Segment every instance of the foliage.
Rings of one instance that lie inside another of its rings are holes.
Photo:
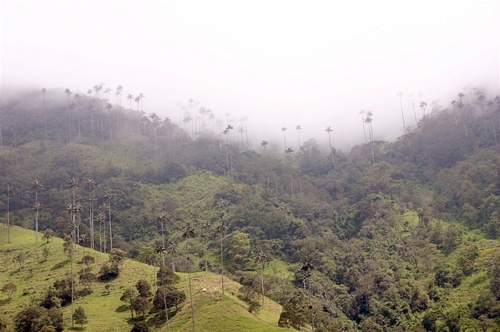
[[[83,325],[87,323],[88,321],[87,317],[84,310],[80,305],[74,312],[73,317],[75,323],[80,324],[83,328]]]
[[[3,286],[1,290],[3,293],[7,293],[9,300],[12,298],[13,292],[14,294],[17,290],[17,285],[11,282],[8,283],[4,285]]]

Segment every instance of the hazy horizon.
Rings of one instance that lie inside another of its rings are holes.
[[[169,117],[175,124],[179,122],[178,102],[185,104],[191,98],[220,117],[227,113],[237,119],[248,116],[249,134],[259,140],[282,142],[281,127],[287,126],[290,140],[296,140],[296,125],[302,125],[302,139],[314,138],[323,145],[328,138],[324,130],[328,125],[333,128],[332,139],[335,147],[345,150],[363,141],[363,132],[359,113],[361,109],[374,111],[373,128],[376,141],[393,139],[403,133],[398,92],[403,91],[403,108],[407,127],[415,127],[411,94],[420,119],[420,100],[427,101],[429,112],[435,99],[444,107],[459,93],[474,87],[484,87],[490,95],[499,94],[499,6],[497,1],[419,2],[421,1],[332,3],[314,2],[307,3],[276,1],[243,3],[228,1],[104,2],[82,1],[53,2],[1,1],[1,93],[8,87],[66,88],[83,93],[101,81],[114,90],[119,84],[124,87],[123,106],[127,107],[126,94],[145,93],[144,111]]]

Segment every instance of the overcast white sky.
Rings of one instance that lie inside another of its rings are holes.
[[[302,138],[314,137],[320,142],[326,142],[325,126],[332,125],[335,146],[348,147],[363,140],[360,109],[371,110],[375,113],[373,125],[376,139],[389,139],[403,133],[397,91],[404,91],[404,108],[407,125],[415,126],[409,95],[413,94],[418,108],[420,92],[427,104],[438,98],[444,106],[466,86],[487,86],[491,94],[499,94],[499,1],[271,1],[183,1],[1,1],[1,84],[52,88],[59,87],[83,92],[100,81],[113,88],[121,83],[126,93],[145,93],[144,110],[148,113],[154,112],[178,122],[176,103],[192,98],[222,117],[227,112],[234,116],[249,116],[249,132],[259,140],[281,140],[281,127],[288,126],[291,141],[296,136],[295,125],[302,124]]]

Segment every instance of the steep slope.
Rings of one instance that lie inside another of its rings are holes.
[[[17,287],[10,301],[5,293],[0,300],[0,312],[13,318],[18,312],[31,303],[37,303],[48,287],[53,285],[55,281],[69,276],[71,263],[63,251],[63,240],[59,238],[51,238],[48,243],[42,240],[39,250],[35,250],[35,232],[17,227],[11,227],[11,243],[7,243],[6,234],[6,226],[0,224],[0,286],[12,281]],[[266,306],[257,314],[248,313],[248,306],[236,296],[241,285],[228,279],[225,298],[220,295],[220,276],[207,272],[198,272],[191,275],[192,282],[195,322],[198,331],[278,331],[285,330],[276,326],[282,307],[266,298]],[[87,331],[126,331],[131,329],[133,323],[130,319],[130,311],[125,302],[120,301],[121,294],[129,287],[133,287],[138,280],[143,279],[153,283],[153,266],[126,259],[121,266],[119,277],[109,282],[97,282],[92,285],[93,292],[89,295],[80,297],[74,301],[75,307],[82,306],[87,314],[88,322],[85,326]],[[177,315],[171,319],[171,327],[173,331],[191,331],[191,318],[189,300],[186,299]],[[100,253],[87,248],[80,247],[80,255],[92,255],[96,261],[89,269],[96,274],[100,264]],[[64,318],[66,328],[71,327],[71,304],[63,307]],[[167,331],[166,325],[153,323],[154,318],[148,317],[147,321],[153,331]],[[188,294],[188,275],[181,273],[178,286]],[[23,252],[25,259],[21,269],[17,256]],[[46,261],[42,256],[46,247],[49,251]],[[81,268],[81,264],[75,264],[75,272]],[[102,258],[106,262],[109,256],[103,253]],[[77,289],[82,287],[77,283]]]

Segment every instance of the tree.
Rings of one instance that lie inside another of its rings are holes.
[[[190,305],[192,321],[192,327],[193,331],[195,331],[195,327],[194,312],[192,294],[192,288],[190,274],[191,276],[191,269],[189,266],[188,273],[189,292],[190,298]],[[184,231],[182,235],[183,239],[188,241],[191,239],[196,237],[196,234],[193,228],[191,228],[190,223],[187,223]],[[187,260],[192,264],[190,257],[188,255]]]
[[[120,299],[122,301],[128,302],[130,305],[131,318],[133,319],[133,303],[136,297],[137,297],[137,293],[135,289],[131,288],[129,288],[125,290]]]
[[[8,184],[6,188],[4,191],[7,197],[7,225],[8,243],[12,242],[11,241],[10,236],[10,197],[12,196],[13,192],[13,187],[9,185]]]
[[[264,140],[263,140],[260,145],[264,150],[265,151],[266,151],[268,143],[268,141]]]
[[[127,98],[129,101],[129,110],[131,110],[131,104],[133,99],[134,101],[134,96],[132,94],[129,94],[128,93]]]
[[[281,130],[283,132],[284,138],[284,148],[285,152],[287,150],[286,137],[286,132],[287,128],[286,127],[282,127]]]
[[[39,180],[34,180],[36,181],[32,184],[32,188],[35,190],[35,202],[33,208],[34,213],[35,211],[35,222],[36,248],[38,248],[38,223],[39,213],[41,209],[41,206],[38,200],[38,191],[43,188],[43,186]]]
[[[335,164],[333,150],[331,142],[331,132],[333,131],[329,125],[325,130],[327,132],[329,139],[330,155],[331,155],[333,168],[335,169]]]
[[[147,325],[144,321],[138,321],[140,322],[135,322],[133,327],[131,331],[132,332],[148,332],[150,331],[148,326]]]
[[[420,107],[422,111],[422,114],[425,118],[425,112],[427,105],[427,103],[423,101],[420,103]]]
[[[267,257],[264,253],[263,251],[258,251],[260,252],[256,255],[255,260],[259,265],[260,263],[261,285],[261,290],[262,302],[261,306],[263,310],[264,308],[264,300],[265,296],[264,291],[264,283],[263,272],[265,265],[265,264],[267,261]]]
[[[142,319],[144,319],[147,312],[151,309],[152,305],[149,299],[141,296],[138,296],[133,302],[133,310],[137,312],[138,313],[142,313]]]
[[[148,297],[152,296],[151,287],[147,281],[142,279],[136,283],[136,288],[139,293],[139,296],[142,297],[148,298]]]
[[[11,282],[9,282],[2,287],[1,291],[4,293],[6,293],[9,299],[10,301],[14,292],[15,293],[17,290],[17,285]]]
[[[399,91],[397,94],[400,98],[401,113],[402,117],[403,127],[403,133],[405,136],[406,132],[406,128],[405,123],[403,110],[402,103],[402,98],[403,92]]]
[[[365,126],[365,121],[364,114],[366,113],[363,109],[362,111],[361,109],[360,114],[362,118],[363,132],[364,133],[365,145],[368,141],[367,140]]]
[[[297,125],[296,128],[298,135],[298,147],[299,151],[298,149],[299,152],[301,148],[300,131],[302,129],[301,125]]]
[[[65,89],[65,94],[67,95],[68,105],[69,107],[70,103],[70,96],[72,93],[70,89],[68,88]]]
[[[113,249],[113,243],[112,228],[111,209],[111,200],[116,196],[109,190],[105,192],[105,199],[107,200],[108,204],[108,216],[109,230],[110,246],[110,250]]]
[[[217,233],[219,234],[220,244],[220,249],[221,269],[221,282],[222,294],[224,297],[224,273],[223,254],[223,239],[225,234],[227,230],[227,228],[223,222],[221,221],[217,228]]]
[[[169,219],[168,218],[167,214],[165,212],[161,212],[157,217],[157,221],[159,221],[161,225],[162,246],[162,252],[161,250],[162,260],[162,265],[165,266],[165,254],[164,256],[166,249],[165,243],[164,226],[164,222]]]
[[[96,203],[97,199],[93,194],[92,196],[92,191],[95,185],[94,181],[92,179],[88,179],[86,183],[87,188],[89,191],[89,199],[88,197],[89,205],[89,225],[90,239],[91,249],[94,249],[95,242],[94,235],[95,237],[94,226],[94,204]]]
[[[47,244],[48,242],[49,244],[50,237],[51,239],[54,235],[55,234],[53,230],[49,228],[44,231],[43,239],[45,239]]]
[[[81,325],[81,328],[83,328],[83,324],[85,324],[88,322],[87,317],[84,310],[80,305],[75,311],[73,315],[73,318],[76,323]]]

